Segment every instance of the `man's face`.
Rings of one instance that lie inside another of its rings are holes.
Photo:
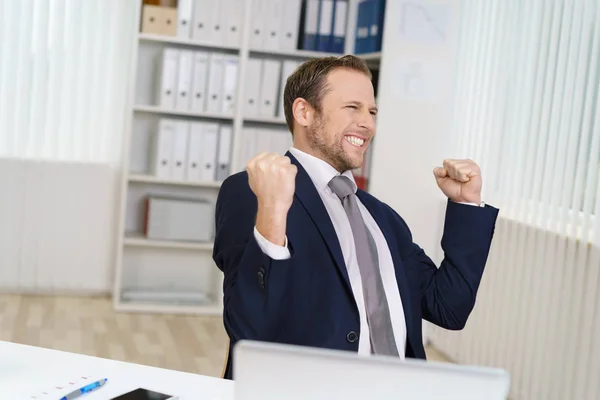
[[[307,138],[308,144],[317,154],[321,158],[329,163],[340,172],[357,168],[363,165],[364,155],[375,133],[375,117],[377,110],[375,103],[373,87],[369,78],[361,72],[347,69],[336,69],[328,75],[328,81],[329,91],[322,97],[321,106],[321,112],[317,113],[307,131]]]

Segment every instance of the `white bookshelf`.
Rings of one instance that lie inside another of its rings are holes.
[[[291,138],[282,114],[253,116],[244,115],[244,84],[249,58],[301,61],[332,54],[302,50],[279,50],[250,48],[252,0],[245,0],[240,41],[238,45],[227,45],[178,37],[144,33],[138,33],[131,39],[136,44],[131,73],[129,103],[130,115],[125,128],[123,140],[124,155],[120,186],[118,237],[113,297],[115,309],[119,311],[218,315],[222,314],[222,275],[212,260],[213,242],[200,243],[149,239],[144,234],[145,213],[144,200],[149,195],[180,197],[207,200],[214,208],[221,182],[215,180],[200,182],[157,177],[151,172],[151,144],[161,118],[193,122],[204,121],[232,126],[233,135],[230,150],[230,175],[245,168],[241,157],[247,149],[243,134],[245,128],[276,130]],[[229,114],[180,110],[158,106],[155,94],[158,73],[156,60],[165,48],[172,48],[196,51],[217,52],[238,57],[237,80],[234,111]],[[353,53],[357,0],[350,0],[345,53]],[[379,53],[361,55],[371,65],[377,64]],[[142,1],[138,0],[140,21],[142,16]]]

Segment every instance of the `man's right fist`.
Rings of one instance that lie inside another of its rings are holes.
[[[275,153],[268,153],[262,152],[249,161],[246,168],[248,175],[250,187],[256,196],[259,207],[277,212],[286,213],[292,205],[295,189],[295,179],[297,172],[297,167],[292,164],[289,157],[280,155]]]

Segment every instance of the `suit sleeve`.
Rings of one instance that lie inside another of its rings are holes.
[[[250,189],[245,175],[240,174],[227,178],[222,184],[217,200],[215,211],[215,239],[213,253],[213,258],[218,268],[224,273],[223,294],[224,309],[223,313],[224,325],[230,337],[235,341],[244,339],[268,341],[276,340],[286,308],[287,300],[286,293],[294,260],[293,251],[289,243],[290,257],[279,260],[271,258],[261,249],[254,231],[257,208],[256,198]]]
[[[441,244],[444,254],[444,259],[438,268],[419,246],[412,241],[412,236],[406,223],[399,217],[404,228],[403,237],[400,244],[401,254],[409,282],[414,290],[418,290],[418,298],[421,302],[422,315],[424,319],[446,329],[455,330],[463,329],[474,307],[478,290],[490,250],[498,213],[498,209],[490,206],[478,207],[448,201]]]

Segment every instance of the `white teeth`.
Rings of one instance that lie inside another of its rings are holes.
[[[356,146],[361,146],[364,144],[364,140],[353,136],[347,136],[345,137],[348,142]]]

